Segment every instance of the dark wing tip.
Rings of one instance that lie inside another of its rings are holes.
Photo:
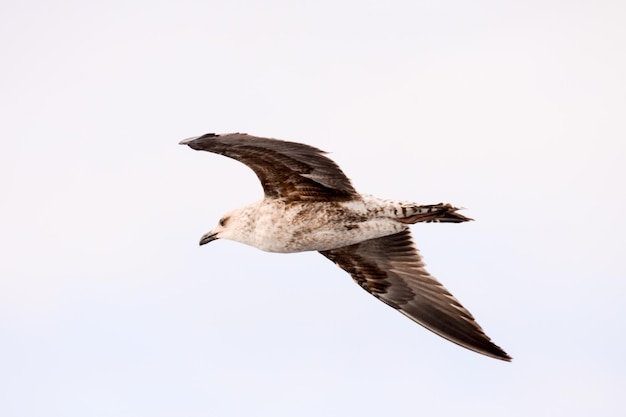
[[[504,350],[489,340],[490,345],[481,352],[482,353],[493,358],[508,362],[511,362],[513,358],[507,354]]]
[[[202,139],[208,137],[213,137],[220,136],[214,133],[208,133],[203,135],[199,136],[190,137],[182,140],[178,143],[181,145],[190,145],[191,147],[191,143],[197,140]]]
[[[202,142],[207,139],[223,136],[240,135],[247,135],[244,133],[234,133],[222,134],[210,133],[206,133],[206,134],[199,136],[192,137],[184,139],[179,142],[180,145],[188,145],[193,148],[192,144]]]
[[[494,343],[490,339],[474,319],[470,316],[463,317],[463,320],[457,320],[453,318],[459,324],[464,322],[470,325],[470,328],[459,327],[450,322],[450,316],[443,315],[440,317],[444,322],[437,324],[437,323],[425,321],[419,314],[412,313],[401,307],[397,307],[390,304],[383,298],[378,298],[395,308],[404,315],[434,333],[453,343],[470,350],[492,358],[508,362],[512,362],[512,357],[507,354],[504,350]],[[459,307],[463,308],[459,303]]]

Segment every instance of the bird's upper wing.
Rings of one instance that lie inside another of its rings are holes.
[[[337,165],[320,150],[314,147],[298,143],[258,137],[238,133],[226,134],[210,134],[187,139],[179,142],[196,150],[202,150],[223,155],[238,160],[251,168],[260,180],[266,197],[284,199],[288,201],[344,201],[359,197],[349,180]]]
[[[319,252],[350,274],[359,285],[377,298],[433,332],[461,346],[488,356],[507,361],[511,359],[502,349],[494,344],[475,321],[470,312],[463,307],[442,285],[425,270],[423,261],[412,241],[409,229],[396,234],[369,240],[357,244]]]

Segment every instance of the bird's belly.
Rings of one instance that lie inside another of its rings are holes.
[[[350,245],[364,241],[396,233],[406,228],[406,226],[390,219],[377,219],[356,224],[326,225],[319,227],[309,227],[305,224],[301,227],[293,227],[285,228],[278,224],[271,228],[265,229],[263,233],[257,233],[258,241],[253,245],[260,249],[269,252],[290,253],[308,251],[322,251]]]

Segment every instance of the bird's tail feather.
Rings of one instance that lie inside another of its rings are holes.
[[[412,213],[405,217],[400,217],[396,220],[406,224],[412,224],[420,222],[428,222],[457,223],[474,220],[458,213],[457,211],[461,209],[448,204],[438,203],[440,204],[428,205],[417,205],[409,208]]]

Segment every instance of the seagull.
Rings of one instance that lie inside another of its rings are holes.
[[[409,202],[383,199],[358,193],[338,165],[326,156],[326,152],[306,144],[253,136],[242,133],[219,134],[210,133],[183,140],[179,143],[193,149],[219,154],[242,162],[255,172],[265,192],[262,200],[231,211],[222,216],[215,228],[201,237],[200,246],[219,239],[227,239],[252,246],[264,251],[282,253],[317,251],[343,269],[368,293],[439,336],[468,349],[493,358],[510,361],[511,357],[491,341],[469,312],[432,276],[426,271],[424,263],[412,240],[409,225],[421,222],[459,223],[472,220],[458,213],[459,208],[444,203],[424,205]]]

